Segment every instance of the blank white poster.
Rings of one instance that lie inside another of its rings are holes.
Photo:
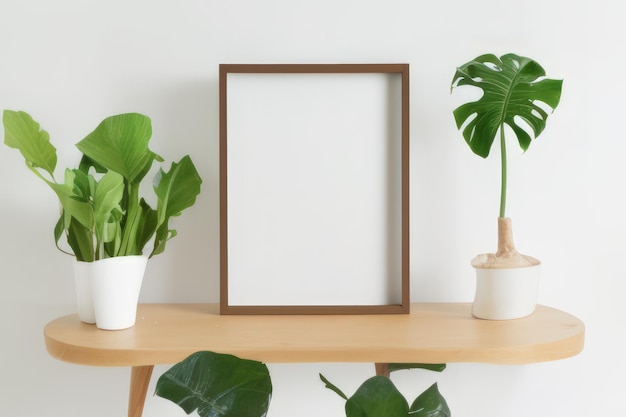
[[[227,122],[228,302],[230,306],[245,305],[384,305],[401,303],[401,74],[249,74],[227,74]]]

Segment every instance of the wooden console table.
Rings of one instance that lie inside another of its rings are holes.
[[[540,305],[530,317],[509,321],[486,321],[471,317],[471,304],[459,303],[438,304],[411,304],[411,314],[387,315],[293,316],[222,316],[218,304],[143,304],[138,307],[136,326],[122,331],[105,331],[79,321],[77,315],[69,315],[52,321],[44,329],[46,347],[50,355],[60,360],[83,365],[132,367],[128,417],[140,417],[154,365],[177,363],[196,351],[207,350],[270,363],[341,362],[376,363],[376,373],[385,374],[387,363],[434,363],[473,362],[497,364],[525,364],[561,359],[574,356],[583,350],[585,325],[573,315]]]

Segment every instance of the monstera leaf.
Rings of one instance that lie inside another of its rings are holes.
[[[534,138],[538,137],[545,127],[548,114],[545,108],[536,103],[541,102],[553,109],[559,104],[562,85],[562,80],[545,79],[545,70],[534,60],[513,54],[507,54],[499,58],[491,54],[484,54],[457,68],[452,83],[452,87],[468,85],[483,89],[483,95],[479,100],[461,105],[453,111],[457,127],[463,130],[463,137],[474,153],[484,158],[488,156],[498,130],[503,128],[505,124],[511,128],[516,136],[520,146],[524,151],[528,149],[532,139],[528,131],[532,131]]]
[[[409,407],[407,401],[388,377],[382,376],[374,376],[365,381],[357,390],[354,395],[348,398],[341,390],[320,374],[320,379],[324,382],[325,387],[333,391],[346,401],[345,406],[346,417],[450,417],[451,413],[446,401],[439,391],[436,383],[418,396]],[[397,364],[394,370],[421,368],[440,372],[445,368],[445,364],[430,365],[422,364]]]
[[[463,137],[474,153],[484,158],[488,156],[496,136],[500,132],[501,164],[501,189],[499,218],[505,218],[507,186],[507,157],[505,135],[505,125],[509,126],[515,135],[522,150],[527,151],[533,138],[537,138],[545,128],[548,115],[547,108],[555,109],[560,101],[562,81],[543,78],[546,72],[538,63],[531,59],[513,54],[507,54],[499,58],[492,54],[484,54],[457,68],[452,83],[452,88],[466,85],[482,89],[483,93],[482,97],[476,101],[463,104],[453,111],[457,127],[462,130]]]
[[[345,407],[346,417],[407,417],[409,410],[408,403],[389,378],[382,376],[374,376],[364,382],[358,389],[353,396],[346,401]]]
[[[437,382],[417,397],[411,406],[409,413],[412,417],[451,417],[451,412],[444,397],[439,393]]]
[[[263,417],[267,414],[272,392],[272,384],[267,366],[260,362],[242,359],[232,355],[222,354],[206,351],[194,353],[168,370],[158,379],[156,387],[156,394],[177,404],[189,415],[196,409],[200,417]]]

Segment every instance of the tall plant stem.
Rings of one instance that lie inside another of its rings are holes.
[[[122,239],[119,251],[115,256],[137,255],[136,235],[139,221],[141,214],[139,204],[139,184],[130,183],[128,186],[128,195],[127,218],[125,227],[125,232]]]
[[[507,156],[505,139],[504,128],[504,123],[502,123],[500,127],[500,136],[501,158],[501,188],[500,207],[499,218],[505,218],[506,199],[507,187]]]

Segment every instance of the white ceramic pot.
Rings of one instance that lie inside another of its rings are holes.
[[[533,313],[535,309],[538,295],[540,271],[540,264],[532,266],[517,268],[475,268],[477,277],[475,298],[472,308],[472,313],[476,318],[495,320],[506,320],[524,317]]]
[[[147,263],[147,256],[120,256],[91,262],[90,279],[95,313],[96,325],[99,329],[110,330],[119,330],[131,327],[135,324],[138,299]]]
[[[89,276],[90,266],[91,263],[78,261],[74,257],[73,266],[77,306],[79,319],[83,322],[90,324],[96,323],[91,288]]]

